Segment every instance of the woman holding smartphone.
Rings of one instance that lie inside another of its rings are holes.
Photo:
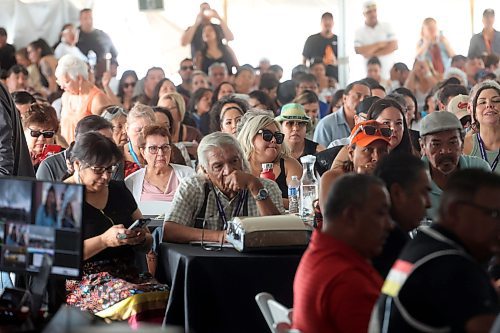
[[[130,325],[147,318],[149,322],[162,320],[168,294],[168,286],[157,283],[149,273],[141,274],[131,259],[137,252],[146,253],[152,247],[152,237],[147,227],[128,229],[134,221],[143,218],[134,199],[123,183],[111,180],[111,176],[118,162],[122,160],[122,153],[111,140],[96,132],[89,132],[81,135],[71,151],[70,161],[75,171],[65,182],[85,185],[86,192],[83,213],[85,220],[83,254],[83,272],[81,281],[67,281],[67,304],[91,312],[95,315],[113,320],[128,320]]]

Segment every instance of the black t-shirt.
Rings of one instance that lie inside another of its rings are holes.
[[[91,49],[96,53],[97,61],[102,61],[105,57],[106,53],[111,53],[112,59],[116,59],[117,55],[117,52],[108,34],[103,31],[98,29],[95,29],[89,33],[79,30],[79,39],[76,45],[86,57]]]
[[[0,68],[6,71],[8,71],[12,66],[16,64],[15,53],[16,51],[14,46],[10,44],[6,44],[4,47],[0,48]]]
[[[84,239],[88,239],[102,234],[107,230],[114,225],[123,224],[126,229],[133,223],[132,214],[137,208],[137,204],[133,196],[126,187],[124,182],[111,180],[108,187],[109,192],[108,201],[105,207],[102,211],[85,202],[83,210],[83,220],[85,224],[84,229]],[[107,260],[117,258],[134,258],[134,253],[132,247],[128,245],[123,246],[108,248],[87,260],[94,261]]]
[[[411,239],[408,233],[404,231],[396,224],[390,233],[384,245],[382,253],[378,256],[372,259],[372,263],[375,268],[384,279],[385,279],[391,268],[399,256],[406,243]]]
[[[302,54],[305,58],[309,60],[316,59],[323,59],[325,55],[325,51],[327,47],[331,47],[336,58],[338,54],[337,49],[337,35],[334,34],[331,38],[327,38],[323,37],[320,33],[309,36],[306,40]]]
[[[413,319],[423,324],[436,328],[448,327],[451,332],[465,332],[465,325],[469,319],[482,314],[496,314],[498,309],[498,299],[489,277],[484,269],[463,248],[457,237],[447,230],[437,225],[418,234],[404,249],[399,259],[413,264],[430,254],[452,250],[459,251],[463,255],[455,254],[441,255],[426,261],[416,268],[416,264],[397,295],[399,302]],[[387,320],[381,326],[388,325],[388,332],[420,332],[404,318],[394,298],[387,295],[384,288],[388,285],[388,281],[401,281],[401,275],[392,279],[390,272],[377,304],[377,311],[380,321]],[[444,236],[445,242],[438,239]]]
[[[197,28],[195,33],[191,42],[191,56],[194,60],[196,56],[197,52],[202,50],[204,43],[202,35],[204,24],[200,24]],[[213,25],[218,32],[216,33],[219,35],[224,37],[225,38],[222,28],[217,24],[213,24]]]

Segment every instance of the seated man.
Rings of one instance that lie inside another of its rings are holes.
[[[484,267],[494,252],[498,251],[500,235],[499,221],[500,211],[500,176],[478,169],[456,171],[450,178],[442,196],[438,222],[430,227],[424,227],[404,249],[392,268],[382,289],[382,293],[375,307],[370,324],[370,332],[391,332],[489,332],[498,310],[498,296]]]
[[[433,112],[421,120],[420,137],[421,135],[420,143],[422,154],[422,159],[426,164],[431,176],[431,206],[427,211],[427,218],[433,220],[437,217],[437,210],[443,190],[447,183],[448,179],[454,171],[467,168],[480,168],[486,170],[491,171],[489,164],[485,161],[479,158],[467,155],[463,155],[463,146],[464,134],[462,125],[457,117],[453,114],[449,112]]]
[[[258,178],[249,173],[249,168],[238,142],[231,134],[216,132],[204,137],[198,146],[199,168],[199,175],[183,179],[177,190],[172,205],[172,211],[165,216],[164,231],[164,240],[170,242],[186,243],[192,241],[200,241],[203,237],[203,241],[220,241],[224,235],[226,222],[237,216],[255,216],[278,215],[284,213],[280,190],[274,181]]]
[[[381,253],[384,241],[391,228],[389,213],[390,199],[383,182],[374,176],[358,174],[342,176],[333,184],[324,207],[324,220],[322,230],[315,230],[308,248],[302,258],[295,275],[294,288],[293,327],[304,333],[313,332],[333,332],[366,333],[372,308],[379,295],[383,280],[369,262],[371,258]]]

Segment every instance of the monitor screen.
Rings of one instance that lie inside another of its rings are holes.
[[[51,270],[51,274],[69,277],[79,277],[81,272],[83,242],[82,237],[82,215],[84,195],[84,189],[81,185],[0,177],[0,270],[7,271],[21,271],[31,273],[37,273],[40,269],[44,253],[52,258],[53,265]]]

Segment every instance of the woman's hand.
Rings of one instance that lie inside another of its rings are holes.
[[[122,223],[118,225],[114,225],[101,235],[102,241],[106,248],[109,247],[116,247],[132,243],[134,238],[137,237],[135,231],[126,229]]]
[[[112,76],[110,72],[109,71],[105,71],[102,75],[101,82],[103,87],[109,87],[109,84],[111,80]]]

